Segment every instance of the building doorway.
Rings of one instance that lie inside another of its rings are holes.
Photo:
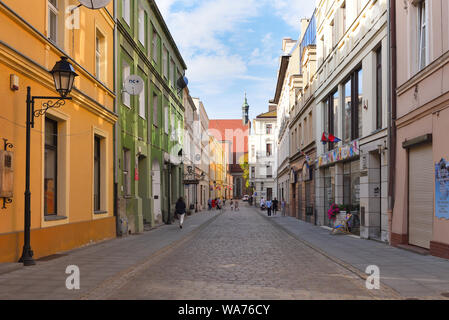
[[[159,162],[157,160],[153,160],[152,169],[152,191],[153,207],[154,221],[157,225],[158,224],[162,223],[161,198],[160,200],[161,194],[161,174]]]

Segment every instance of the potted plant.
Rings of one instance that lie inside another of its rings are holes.
[[[333,203],[327,213],[328,215],[329,220],[333,222],[334,224],[338,214],[340,213],[340,209],[338,205],[334,203]]]

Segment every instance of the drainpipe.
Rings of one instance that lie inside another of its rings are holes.
[[[388,208],[389,230],[389,243],[391,244],[392,225],[394,204],[395,202],[395,177],[396,155],[396,127],[395,123],[396,119],[397,101],[397,95],[396,91],[397,85],[397,64],[396,41],[396,0],[389,0],[388,13],[388,26],[389,30],[388,34],[389,42],[388,58],[390,65],[389,85],[388,122],[388,140],[389,144],[388,161],[389,165],[388,182]]]
[[[119,137],[118,122],[114,126],[114,133],[115,137],[114,142],[114,165],[113,163],[114,171],[114,216],[116,220],[116,236],[120,237],[122,235],[120,219],[118,212],[118,154],[118,141]],[[113,42],[114,58],[114,91],[116,95],[114,106],[114,112],[119,115],[118,102],[118,98],[119,94],[118,92],[120,87],[118,83],[118,53],[117,47],[118,41],[117,18],[117,1],[114,1],[114,38]]]

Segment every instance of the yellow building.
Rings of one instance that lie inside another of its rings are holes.
[[[105,9],[93,10],[83,7],[70,11],[80,2],[73,0],[36,0],[30,1],[0,0],[0,92],[2,99],[0,114],[0,137],[12,144],[13,160],[14,178],[11,201],[0,212],[0,262],[15,262],[21,257],[23,244],[26,140],[26,96],[28,85],[33,96],[58,96],[50,71],[61,56],[67,56],[78,75],[70,96],[74,99],[57,109],[50,109],[45,115],[35,118],[35,125],[31,132],[31,245],[35,259],[80,246],[91,242],[114,237],[116,228],[113,200],[114,164],[113,159],[114,146],[113,142],[114,124],[118,119],[114,110],[114,7],[112,1]],[[41,109],[43,101],[38,99],[34,109]],[[4,202],[0,199],[0,208]]]
[[[209,173],[211,184],[211,198],[224,198],[226,194],[227,176],[227,169],[226,154],[224,149],[222,145],[214,136],[210,136],[210,143],[209,147],[210,151],[210,175]]]

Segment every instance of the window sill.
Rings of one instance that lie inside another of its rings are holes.
[[[44,217],[44,221],[58,221],[67,219],[67,217],[65,216],[52,215],[50,216],[46,216]]]
[[[96,215],[101,215],[106,214],[109,212],[107,211],[94,211],[95,216]]]

